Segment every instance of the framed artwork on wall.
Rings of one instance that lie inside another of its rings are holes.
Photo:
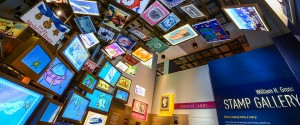
[[[73,122],[80,123],[83,121],[83,118],[86,112],[86,108],[87,109],[90,102],[90,100],[83,95],[80,94],[80,93],[73,90],[71,90],[68,96],[67,100],[60,116],[60,119]],[[75,114],[77,115],[74,115]]]
[[[20,22],[9,20],[2,18],[0,18],[0,35],[1,35],[15,39],[17,37],[28,27],[28,24]]]
[[[152,26],[158,23],[164,18],[168,15],[169,15],[169,11],[162,5],[159,3],[161,2],[155,1],[152,5],[145,10],[141,15],[142,18],[144,19]]]
[[[127,8],[132,10],[137,13],[142,14],[142,13],[146,8],[150,0],[116,0],[117,3],[121,4],[121,5],[126,7]]]
[[[152,39],[148,42],[147,43],[146,45],[153,49],[159,53],[161,53],[169,48],[169,46],[160,40],[156,37]]]
[[[100,26],[97,34],[101,37],[99,38],[106,41],[107,40],[112,40],[114,38],[115,34],[115,33],[101,26]]]
[[[221,24],[219,23],[217,19],[213,19],[211,20],[210,20],[202,22],[192,25],[192,26],[208,43],[217,42],[223,41],[230,40],[230,38],[229,36],[223,28]]]
[[[136,27],[134,27],[128,30],[128,31],[134,35],[135,36],[143,40],[144,41],[152,40],[151,39],[151,37],[146,33],[140,29]]]
[[[62,48],[61,47],[60,53],[65,60],[74,68],[76,72],[80,71],[80,70],[83,66],[88,58],[89,58],[90,54],[89,53],[86,49],[83,44],[80,40],[77,34],[74,34],[65,44]]]
[[[163,36],[165,39],[169,41],[172,45],[176,45],[180,43],[193,38],[197,36],[198,36],[198,35],[189,24],[187,24]]]
[[[262,12],[260,10],[257,4],[243,4],[245,5],[241,5],[227,6],[223,7],[224,12],[228,13],[227,14],[238,27],[240,29],[250,30],[259,31],[270,31],[270,30],[267,25],[267,22],[264,21]]]
[[[132,107],[132,111],[131,116],[138,119],[144,120],[148,119],[147,118],[148,104],[145,103],[135,99],[133,99]]]
[[[113,28],[114,29],[118,31],[122,31],[121,30],[127,21],[128,19],[129,21],[130,16],[131,15],[122,10],[116,7],[111,4],[109,4],[108,10],[104,18],[103,23],[108,26]]]
[[[21,16],[21,20],[22,20],[26,23],[41,36],[47,41],[53,45],[54,46],[60,39],[64,34],[66,32],[70,30],[59,18],[50,8],[47,4],[42,1],[36,4],[36,5],[23,15]],[[53,16],[48,16],[51,15]],[[50,17],[50,21],[49,19]]]
[[[91,16],[81,16],[83,17],[74,18],[74,20],[82,34],[92,33],[96,32],[96,30],[90,17]]]
[[[75,0],[68,0],[70,5],[72,9],[75,14],[79,14],[90,15],[99,16],[98,3],[95,1],[91,1]]]
[[[64,95],[62,94],[66,91],[65,90],[69,85],[75,75],[75,73],[62,59],[62,58],[57,55],[52,63],[45,73],[41,76],[37,82],[34,82],[34,84],[43,89],[49,92],[54,95],[59,96]]]
[[[170,9],[180,4],[186,0],[160,0],[162,3]]]
[[[169,30],[178,23],[180,22],[180,19],[173,13],[171,13],[171,14],[167,16],[164,20],[159,23],[158,26],[166,32]]]
[[[198,18],[206,16],[197,8],[197,7],[192,4],[189,4],[181,6],[181,9],[185,12],[192,18]]]
[[[0,99],[1,97],[0,104],[0,110],[1,108],[0,115],[1,118],[0,123],[2,125],[24,125],[29,120],[31,116],[38,107],[42,101],[44,97],[44,94],[40,91],[28,85],[26,85],[18,80],[11,77],[1,72],[0,73],[0,86],[1,90]]]

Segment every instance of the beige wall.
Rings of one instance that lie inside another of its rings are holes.
[[[132,80],[132,83],[130,89],[130,96],[127,105],[128,106],[132,107],[133,98],[134,99],[136,99],[140,101],[144,102],[148,104],[148,113],[151,113],[152,102],[153,96],[154,86],[156,74],[156,70],[157,64],[156,65],[157,60],[157,56],[156,53],[153,59],[152,67],[151,69],[147,67],[140,63],[139,62],[136,66],[137,68],[137,72],[135,76],[132,76],[128,74],[124,73],[122,73],[122,75]],[[146,89],[144,97],[136,94],[134,93],[136,85],[138,85]],[[114,65],[115,64],[119,61],[114,61]]]
[[[173,93],[174,95],[175,103],[195,102],[199,102],[214,101],[210,78],[209,73],[208,65],[198,67],[178,72],[157,77],[156,82],[153,100],[152,114],[158,114],[160,98],[161,94],[169,94]],[[175,110],[174,114],[189,114],[189,125],[218,125],[217,115],[216,113],[216,109],[198,109],[194,110]]]

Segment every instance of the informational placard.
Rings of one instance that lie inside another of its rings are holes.
[[[136,85],[135,89],[135,93],[139,95],[144,97],[145,95],[145,90],[146,92],[145,88],[142,87],[138,85]]]
[[[220,125],[265,125],[292,125],[300,122],[299,116],[300,114],[300,102],[299,98],[300,90],[300,86],[294,75],[284,59],[275,46],[270,46],[264,48],[258,49],[244,53],[240,55],[231,56],[231,57],[227,59],[215,60],[209,63],[209,68],[216,106],[219,122]],[[243,60],[243,62],[236,61],[238,60]],[[231,76],[236,76],[234,77],[229,78]]]
[[[209,109],[216,108],[215,103],[214,101],[211,101],[207,102],[196,102],[180,103],[175,103],[174,105],[174,109]]]
[[[82,69],[83,70],[89,71],[90,73],[94,73],[93,72],[97,66],[97,64],[91,60],[89,58],[85,63]]]
[[[166,95],[162,95],[160,99],[159,109],[159,113],[158,116],[172,116],[174,112],[174,94],[164,94]]]
[[[146,120],[147,118],[148,104],[145,103],[135,99],[133,99],[132,107],[132,111],[131,115],[134,119],[135,118],[143,120]]]
[[[21,16],[21,19],[26,23],[34,30],[50,43],[53,45],[55,45],[63,35],[65,32],[69,30],[65,25],[54,13],[43,1],[42,1],[37,4],[31,9],[28,12]]]

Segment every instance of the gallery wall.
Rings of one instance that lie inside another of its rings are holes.
[[[126,73],[123,73],[122,75],[132,80],[132,83],[130,89],[130,93],[129,100],[127,104],[127,106],[133,107],[132,106],[133,99],[136,99],[143,102],[148,104],[148,113],[151,113],[151,111],[153,95],[155,81],[157,64],[156,65],[157,60],[157,56],[155,53],[153,59],[152,67],[151,69],[140,63],[136,64],[135,66],[137,67],[137,71],[135,76],[132,76]],[[146,89],[145,94],[145,96],[144,97],[135,93],[136,84],[137,85],[138,85]]]
[[[158,114],[160,101],[160,96],[164,94],[174,94],[175,103],[199,102],[215,101],[214,100],[209,73],[208,64],[203,66],[186,70],[157,77],[155,87],[153,101],[152,114]],[[216,109],[193,109],[189,110],[174,110],[174,114],[189,114],[189,124],[194,125],[202,125],[206,124],[213,125],[218,125],[217,115],[216,113]]]
[[[210,75],[217,108],[219,123],[221,125],[225,125],[230,123],[235,124],[261,124],[284,125],[291,125],[295,123],[299,123],[299,119],[297,118],[299,115],[300,105],[286,105],[292,101],[299,102],[298,98],[294,100],[287,100],[280,98],[283,96],[288,98],[293,96],[298,97],[300,87],[291,70],[281,54],[274,45],[254,50],[233,56],[209,62]],[[291,90],[286,91],[287,87]]]

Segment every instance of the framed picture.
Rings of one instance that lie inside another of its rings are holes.
[[[138,85],[136,85],[135,89],[135,93],[139,95],[144,97],[145,95],[145,90],[146,92],[145,88],[142,87]]]
[[[89,104],[89,106],[90,110],[101,113],[108,113],[110,108],[113,97],[113,96],[109,94],[96,89],[95,89],[93,93],[91,94],[92,93],[87,93],[86,96],[88,98],[91,100]]]
[[[117,86],[118,87],[119,87],[125,90],[129,91],[131,86],[132,80],[123,76],[122,75],[118,81]]]
[[[153,56],[150,52],[149,52],[144,49],[145,48],[139,47],[138,49],[132,52],[132,56],[133,55],[141,60],[145,62],[154,57]]]
[[[263,19],[262,13],[259,8],[257,4],[245,4],[243,5],[226,6],[222,8],[232,20],[238,27],[240,29],[250,30],[259,31],[270,31],[266,23]]]
[[[81,16],[83,17],[74,18],[74,20],[82,34],[92,33],[96,32],[96,30],[90,17],[91,16]]]
[[[80,34],[79,36],[81,39],[83,43],[86,48],[87,49],[88,49],[99,43],[99,41],[95,35],[93,34],[95,33],[88,33],[86,34]]]
[[[150,0],[116,0],[117,3],[121,4],[121,5],[126,7],[127,8],[132,10],[137,13],[142,14],[142,13],[146,8]]]
[[[60,116],[60,119],[77,123],[81,123],[86,112],[86,108],[87,109],[90,102],[90,100],[84,96],[80,94],[80,93],[73,90],[71,90],[68,95],[67,100]],[[75,114],[77,115],[74,115]]]
[[[125,54],[125,52],[117,43],[113,43],[109,45],[102,49],[103,52],[111,59],[112,59],[121,55]]]
[[[170,9],[180,4],[186,0],[160,0],[162,3]]]
[[[18,37],[28,26],[28,24],[15,21],[8,20],[3,18],[0,18],[0,35],[2,35],[6,37],[9,37],[14,39]]]
[[[77,14],[92,15],[99,16],[99,12],[98,7],[99,9],[97,2],[95,1],[91,1],[75,0],[68,0],[71,7],[74,13]]]
[[[148,42],[147,43],[146,45],[153,49],[159,53],[161,53],[169,48],[169,46],[160,40],[156,37],[154,38]]]
[[[74,34],[65,44],[62,48],[61,47],[60,53],[65,60],[74,68],[76,72],[80,71],[80,70],[83,66],[90,55],[88,51],[87,51],[77,35],[78,34]]]
[[[151,39],[151,38],[148,34],[144,32],[140,29],[136,27],[134,27],[128,30],[128,31],[134,35],[135,36],[144,41],[152,40]]]
[[[78,87],[90,93],[93,93],[95,87],[98,81],[97,77],[90,73],[86,71],[83,72],[79,75],[81,75],[77,82],[78,83]]]
[[[47,3],[58,3],[59,4],[64,3],[68,3],[68,0],[46,0]]]
[[[133,99],[132,107],[132,111],[131,116],[138,119],[145,120],[146,120],[147,116],[148,106],[149,105],[145,103],[135,99]]]
[[[180,22],[180,19],[173,13],[171,13],[171,14],[167,16],[164,20],[159,23],[158,26],[166,32],[169,30],[178,23]]]
[[[34,114],[35,110],[39,109],[39,105],[40,105],[44,97],[43,93],[37,89],[23,83],[18,80],[11,77],[1,72],[0,73],[0,86],[1,90],[0,99],[1,97],[0,104],[0,110],[1,108],[0,115],[1,118],[0,123],[2,125],[25,125],[33,114]]]
[[[155,1],[152,5],[145,10],[141,15],[141,17],[147,21],[151,26],[153,26],[159,22],[168,15],[169,15],[169,11],[162,5],[157,1]]]
[[[132,66],[133,66],[139,63],[139,61],[130,55],[128,54],[126,54],[122,59],[124,62]]]
[[[112,94],[114,93],[114,88],[109,85],[109,84],[104,81],[105,80],[100,79],[97,84],[96,87],[98,89],[107,93]]]
[[[192,18],[198,18],[206,16],[197,8],[197,7],[192,4],[188,4],[188,5],[181,6],[181,9],[186,13]]]
[[[100,27],[97,34],[101,37],[99,38],[106,41],[108,40],[112,40],[114,37],[115,33],[101,26]]]
[[[35,84],[36,85],[44,90],[48,91],[49,92],[54,95],[59,96],[64,95],[62,94],[66,91],[65,90],[69,85],[73,78],[75,74],[75,73],[62,59],[62,58],[57,55],[52,63],[45,73],[41,76],[37,82],[34,82]]]
[[[173,116],[174,114],[174,94],[165,94],[161,96],[160,101],[160,105],[159,103],[160,108],[158,114],[158,116]]]
[[[49,99],[47,102],[47,107],[45,107],[45,109],[37,122],[37,125],[41,124],[42,125],[52,125],[56,122],[56,118],[57,119],[60,112],[63,106],[63,104],[53,99]]]
[[[153,58],[152,58],[147,61],[146,62],[140,61],[140,63],[149,68],[152,69],[153,62]]]
[[[116,66],[117,68],[124,72],[126,72],[126,71],[129,67],[129,66],[121,61],[119,61]]]
[[[114,96],[115,94],[114,99],[115,100],[122,103],[127,104],[129,97],[130,93],[127,91],[120,88],[116,88],[115,91]]]
[[[36,37],[32,36],[23,44],[17,47],[15,51],[6,58],[3,63],[8,65],[18,70],[18,71],[32,79],[32,80],[37,81],[50,65],[53,60],[54,60],[54,56],[52,54],[40,39]]]
[[[106,82],[110,85],[114,87],[121,76],[121,72],[114,67],[110,62],[106,61],[104,65],[101,68],[97,74],[97,76],[104,80]]]
[[[88,58],[82,69],[82,70],[89,71],[87,72],[93,73],[95,69],[97,66],[97,64],[91,60],[89,59]]]
[[[163,36],[165,39],[169,41],[172,45],[176,45],[180,43],[195,37],[198,36],[198,35],[189,24],[187,24],[183,26]]]
[[[116,7],[111,4],[109,4],[108,10],[104,18],[103,23],[110,27],[111,27],[116,30],[118,31],[122,31],[121,30],[124,26],[127,20],[129,20],[130,16],[129,14],[120,9]]]
[[[135,66],[130,66],[129,64],[129,67],[126,71],[126,73],[132,76],[135,76],[137,71],[137,67]]]
[[[107,118],[108,116],[98,113],[92,111],[88,111],[88,112],[85,118],[85,123],[84,121],[83,125],[105,125],[107,120]]]
[[[137,42],[134,41],[128,37],[121,34],[120,33],[116,39],[115,38],[115,43],[116,43],[121,46],[124,50],[130,50]]]
[[[208,43],[217,42],[228,40],[230,40],[230,38],[229,36],[223,28],[221,24],[216,20],[218,19],[213,19],[211,20],[210,20],[202,22],[192,25],[192,26]]]
[[[22,20],[26,23],[41,36],[47,41],[53,45],[55,45],[60,39],[64,34],[65,32],[69,31],[69,28],[60,20],[58,16],[56,16],[54,12],[50,9],[50,7],[46,5],[42,0],[41,2],[37,3],[33,8],[28,11],[28,12],[21,16],[21,20]]]
[[[169,103],[170,97],[168,96],[161,96],[160,105],[160,110],[169,110]]]

